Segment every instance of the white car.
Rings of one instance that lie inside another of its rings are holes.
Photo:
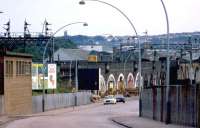
[[[109,95],[105,97],[104,101],[104,105],[107,104],[116,104],[117,103],[116,99],[113,95]]]

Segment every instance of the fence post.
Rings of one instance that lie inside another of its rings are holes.
[[[165,92],[169,94],[165,95],[169,98],[168,99],[166,103],[166,122],[164,123],[169,124],[171,123],[171,101],[170,92],[171,88],[169,86],[168,90],[169,88],[168,92]]]
[[[197,119],[198,117],[197,123],[197,127],[200,128],[200,91],[199,93],[200,89],[200,85],[198,83],[197,86],[197,114],[198,112]]]

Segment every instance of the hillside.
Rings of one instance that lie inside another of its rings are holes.
[[[102,36],[96,35],[98,36],[91,36],[78,35],[74,36],[70,36],[64,37],[65,36],[59,37],[55,37],[54,42],[54,51],[55,51],[60,48],[77,48],[77,45],[93,45],[98,44],[107,46],[111,47],[115,46],[119,46],[122,43],[133,43],[134,41],[134,39],[129,36],[113,36],[115,37],[107,36]],[[176,33],[170,34],[170,43],[173,44],[173,43],[178,44],[185,43],[189,42],[196,43],[200,44],[200,32],[194,32],[190,33]],[[26,44],[26,47],[25,52],[33,55],[33,61],[42,61],[42,57],[45,43],[43,43],[39,42],[34,44],[32,43]],[[166,35],[153,35],[149,36],[140,36],[140,40],[142,44],[145,40],[145,39],[148,40],[149,43],[155,44],[159,44],[164,43],[166,39]],[[24,52],[24,51],[23,42],[21,45],[20,43],[14,51],[19,52]],[[49,52],[49,51],[50,50],[46,51]]]

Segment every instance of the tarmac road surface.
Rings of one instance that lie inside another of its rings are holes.
[[[30,117],[23,119],[16,120],[7,124],[6,128],[123,128],[112,121],[111,122],[111,118],[120,116],[137,115],[138,115],[138,101],[137,99],[133,99],[128,101],[124,104],[125,103],[118,103],[115,105],[103,105],[103,103],[99,103],[88,105],[72,108],[68,108],[50,111],[44,113],[36,114],[38,115],[33,115]]]

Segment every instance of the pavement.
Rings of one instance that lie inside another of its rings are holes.
[[[140,117],[139,118],[138,113],[131,113],[127,112],[127,113],[122,116],[123,115],[116,115],[113,117],[109,118],[111,122],[113,122],[121,126],[128,128],[191,128],[193,127],[189,127],[183,126],[170,124],[166,125],[165,123],[142,117]],[[42,113],[38,113],[29,115],[9,116],[3,115],[4,116],[0,116],[0,128],[5,128],[7,125],[8,124],[16,120],[24,119],[30,117],[36,117],[51,116],[55,116],[61,114],[66,114],[75,111],[90,110],[91,108],[95,108],[99,106],[100,106],[101,102],[97,103],[86,105],[74,107],[64,108],[51,111],[47,111]],[[131,98],[129,99],[130,101],[135,100],[137,101],[138,98],[137,97],[135,98]],[[116,111],[118,111],[117,109]],[[131,105],[132,107],[132,104]]]
[[[168,124],[168,125],[162,122],[151,120],[153,119],[143,118],[145,117],[140,117],[136,115],[132,116],[134,115],[130,115],[128,116],[123,116],[111,118],[112,121],[118,124],[127,128],[193,128],[191,127],[184,126],[178,125]]]
[[[78,106],[73,107],[63,108],[58,109],[50,110],[44,112],[32,114],[24,115],[1,115],[0,118],[0,128],[4,128],[5,126],[11,122],[18,120],[32,117],[36,117],[51,116],[55,116],[59,114],[66,113],[68,113],[85,109],[92,107],[90,106],[94,107],[99,105],[103,103],[99,102],[98,102],[96,103],[90,104]]]

